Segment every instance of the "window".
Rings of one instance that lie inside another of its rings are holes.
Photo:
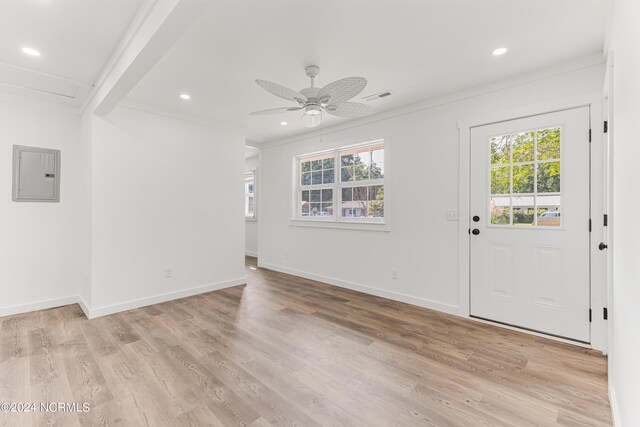
[[[349,147],[308,155],[297,158],[297,182],[296,189],[298,218],[331,221],[339,221],[344,220],[364,222],[384,222],[384,145],[381,140],[370,144]]]
[[[490,143],[490,172],[489,176],[491,193],[489,205],[491,226],[536,227],[559,227],[561,223],[561,131],[560,126],[491,137]]]
[[[245,219],[256,219],[255,192],[255,171],[245,173]]]

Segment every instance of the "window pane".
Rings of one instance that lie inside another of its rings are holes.
[[[504,167],[495,167],[491,168],[491,194],[510,194],[510,169],[509,165]]]
[[[537,189],[538,193],[560,192],[560,162],[551,162],[545,163],[538,164],[537,185]]]
[[[252,197],[248,197],[247,200],[247,214],[252,216],[253,215],[254,207],[254,198]]]
[[[384,149],[378,149],[380,150],[376,150],[372,151],[372,163],[380,163],[384,162]]]
[[[354,164],[357,165],[361,164],[366,165],[370,165],[371,161],[371,154],[369,150],[363,152],[354,154]]]
[[[561,215],[559,206],[554,206],[552,207],[538,207],[537,218],[537,225],[545,227],[556,227],[561,225]]]
[[[356,201],[365,201],[367,200],[368,192],[367,187],[354,187],[353,190],[353,200]]]
[[[382,201],[371,201],[373,202],[369,202],[368,211],[368,215],[371,217],[384,217],[384,202]]]
[[[353,192],[352,188],[343,188],[342,191],[342,201],[352,201],[353,199]]]
[[[534,132],[524,132],[512,135],[513,162],[528,162],[534,160]]]
[[[343,217],[353,218],[360,217],[367,217],[367,202],[349,202],[347,203],[343,203],[342,212],[343,210]]]
[[[367,180],[369,179],[369,167],[366,165],[361,164],[357,164],[354,166],[355,172],[355,179],[356,181]]]
[[[511,135],[504,135],[502,136],[491,137],[491,164],[501,164],[510,163],[510,153]]]
[[[325,189],[320,191],[322,191],[322,202],[331,202],[333,199],[333,190],[331,189]]]
[[[491,197],[490,208],[491,224],[510,225],[511,205],[510,197],[507,196],[503,197]]]
[[[301,199],[301,200],[305,202],[309,202],[309,191],[307,190],[303,191],[302,190]]]
[[[321,200],[321,190],[313,190],[311,191],[310,192],[310,201],[313,202],[320,202]]]
[[[327,169],[323,171],[323,183],[326,184],[334,183],[335,171],[335,169]]]
[[[384,187],[382,186],[371,186],[367,188],[369,189],[368,200],[374,201],[375,200],[383,200],[384,198]]]
[[[341,164],[342,166],[346,166],[353,165],[354,163],[354,156],[352,155],[343,155],[345,156],[341,156]]]
[[[528,196],[526,197],[512,197],[513,220],[513,224],[519,226],[534,226],[534,196]]]
[[[310,203],[306,201],[302,201],[301,203],[300,212],[301,216],[309,216],[310,204]]]
[[[311,171],[311,163],[310,161],[306,161],[301,163],[301,171],[303,172],[307,172]]]
[[[370,168],[370,178],[373,179],[380,179],[384,178],[384,163],[380,162],[381,163],[376,163],[371,165]]]
[[[312,170],[315,171],[322,170],[323,161],[321,160],[315,160],[313,161],[312,162]]]
[[[538,160],[560,159],[560,127],[538,131],[537,135],[538,139],[537,144],[537,154]]]
[[[353,181],[354,179],[354,175],[353,166],[349,167],[343,167],[341,170],[341,180],[342,182],[346,182]]]
[[[318,215],[321,211],[321,203],[312,203],[310,204],[310,208],[309,215],[312,216],[318,216]]]
[[[302,185],[311,185],[311,173],[303,173],[302,176]]]
[[[513,166],[513,193],[534,193],[534,165],[532,164],[530,165],[517,165]]]
[[[322,171],[317,171],[319,172],[312,172],[312,183],[313,185],[322,184]]]
[[[332,157],[331,157],[323,160],[323,169],[333,169],[335,164],[335,159]]]
[[[331,203],[322,203],[322,211],[321,209],[322,216],[332,216],[333,214],[333,208]]]

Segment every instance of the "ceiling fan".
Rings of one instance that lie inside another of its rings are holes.
[[[321,88],[315,88],[314,83],[320,72],[320,68],[314,65],[305,67],[305,73],[310,79],[310,87],[297,91],[285,87],[275,83],[263,80],[255,80],[261,88],[276,96],[297,103],[297,106],[269,109],[254,112],[250,115],[264,115],[298,111],[304,111],[302,118],[303,124],[308,127],[314,127],[320,124],[323,111],[329,114],[340,117],[364,117],[375,113],[374,109],[368,105],[355,102],[347,102],[363,91],[368,81],[362,77],[350,77],[335,81]]]

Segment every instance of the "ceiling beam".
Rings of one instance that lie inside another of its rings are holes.
[[[211,4],[213,0],[148,0],[141,8],[141,15],[132,25],[131,33],[127,42],[110,62],[97,84],[83,110],[87,110],[98,115],[107,115],[137,84],[204,12]]]

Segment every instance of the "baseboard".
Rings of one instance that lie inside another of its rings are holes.
[[[120,312],[173,300],[222,289],[239,285],[246,284],[246,277],[242,277],[236,279],[210,284],[173,292],[148,297],[111,305],[94,308],[82,308],[89,319],[90,319]]]
[[[59,307],[76,303],[78,302],[78,296],[69,296],[67,297],[59,298],[48,300],[44,300],[36,302],[3,308],[0,308],[0,317],[15,315],[34,311]]]
[[[618,403],[616,395],[615,390],[610,384],[609,387],[609,397],[612,416],[613,427],[622,427],[620,420],[621,420],[619,410]]]
[[[248,256],[253,257],[257,257],[259,253],[250,251],[245,251],[245,255]]]
[[[267,263],[259,263],[259,267],[312,280],[321,282],[336,286],[369,294],[385,298],[443,312],[450,314],[461,316],[460,311],[458,306],[442,303],[425,298],[417,297],[396,292],[384,290],[377,288],[326,276],[311,273]]]
[[[84,313],[87,318],[90,318],[90,312],[89,305],[80,294],[77,298],[77,302],[81,309]]]

